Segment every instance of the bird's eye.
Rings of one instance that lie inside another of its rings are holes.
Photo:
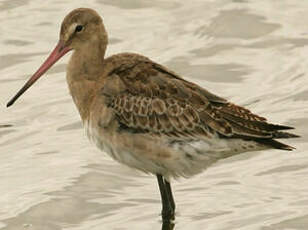
[[[79,32],[83,30],[83,26],[81,25],[77,25],[75,29],[75,32]]]

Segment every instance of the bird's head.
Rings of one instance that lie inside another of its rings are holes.
[[[76,51],[81,49],[85,50],[89,49],[92,44],[100,44],[104,50],[107,43],[107,34],[103,25],[102,18],[98,15],[96,11],[88,8],[79,8],[70,12],[64,19],[62,23],[60,33],[60,37],[58,43],[47,59],[10,101],[7,103],[7,107],[11,106],[28,88],[32,85],[54,64],[62,57],[67,53],[72,50],[76,50]]]

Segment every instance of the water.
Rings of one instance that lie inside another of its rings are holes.
[[[5,108],[6,102],[10,99],[42,62],[57,42],[60,22],[71,9],[83,6],[94,8],[102,15],[111,40],[107,54],[129,51],[141,53],[171,68],[185,77],[234,102],[245,106],[274,122],[293,126],[302,138],[284,141],[298,148],[292,153],[274,150],[247,153],[223,160],[195,178],[172,182],[177,206],[175,229],[241,230],[306,230],[308,225],[308,179],[307,134],[308,92],[307,88],[308,44],[308,1],[256,1],[240,0],[228,1],[196,0],[192,1],[170,0],[141,1],[111,0],[72,1],[2,0],[0,4],[1,29],[0,34],[0,190],[0,228],[7,230],[28,229],[33,230],[140,229],[144,230],[161,229],[160,216],[160,197],[155,177],[145,175],[118,164],[89,144],[81,127],[79,116],[68,93],[64,75],[67,57],[58,63],[11,108]]]

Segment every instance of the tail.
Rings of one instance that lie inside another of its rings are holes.
[[[261,144],[271,148],[293,151],[294,147],[284,144],[274,139],[287,138],[294,138],[300,136],[284,131],[294,129],[293,127],[282,125],[274,124],[267,122],[266,118],[261,117],[240,106],[235,105],[231,103],[227,103],[217,107],[217,111],[219,111],[223,120],[225,120],[232,129],[234,134],[230,138],[239,138],[254,141]]]
[[[263,144],[272,148],[284,150],[291,151],[295,149],[294,147],[287,145],[276,140],[274,139],[291,138],[297,138],[301,136],[297,135],[287,132],[286,132],[277,131],[273,133],[273,137],[271,139],[263,138],[259,139],[255,139],[256,142]],[[292,129],[292,127],[288,127],[288,129]]]

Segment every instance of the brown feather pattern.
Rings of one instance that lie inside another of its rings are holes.
[[[114,69],[109,75],[111,79],[118,78],[117,80],[122,82],[121,90],[115,91],[111,91],[107,89],[103,89],[104,93],[109,99],[109,106],[114,109],[117,118],[120,123],[128,127],[148,132],[152,135],[159,135],[163,134],[176,137],[185,134],[195,136],[206,135],[216,133],[225,138],[242,138],[255,140],[261,142],[266,139],[270,140],[279,136],[290,137],[296,136],[278,130],[292,129],[291,127],[272,124],[268,123],[265,118],[254,114],[247,109],[236,105],[225,100],[188,81],[183,79],[174,73],[167,70],[163,67],[147,59],[140,56],[138,60],[133,60]],[[271,141],[266,141],[265,145],[270,145]]]

